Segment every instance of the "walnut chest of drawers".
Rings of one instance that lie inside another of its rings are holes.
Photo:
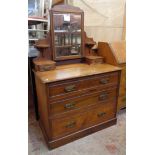
[[[40,117],[39,122],[41,128],[49,148],[52,149],[60,146],[72,141],[90,134],[105,128],[114,124],[116,124],[117,101],[119,89],[120,73],[121,72],[120,68],[111,65],[105,64],[96,64],[91,65],[83,64],[71,64],[67,65],[57,66],[55,70],[44,72],[35,72],[35,76],[37,92],[39,112]]]

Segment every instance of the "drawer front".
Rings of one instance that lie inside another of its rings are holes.
[[[126,67],[124,66],[125,67],[121,67],[123,68],[121,73],[120,86],[119,95],[125,95],[126,93]]]
[[[55,69],[55,65],[42,65],[38,66],[39,69],[38,70],[42,72],[43,71],[49,71]]]
[[[91,126],[106,121],[115,117],[115,112],[116,108],[112,102],[110,104],[110,102],[105,105],[100,105],[85,112],[73,115],[69,117],[58,119],[51,119],[52,131],[52,139],[60,137],[73,133],[77,131]]]
[[[107,103],[103,105],[99,106],[88,114],[87,119],[87,127],[101,123],[109,120],[115,117],[116,111],[116,104],[112,102],[108,103]]]
[[[71,133],[75,132],[83,128],[84,125],[86,121],[87,117],[87,113],[82,113],[81,115],[77,114],[79,115],[73,115],[69,117],[58,119],[51,120],[52,129],[51,131],[52,135],[52,139],[64,136]]]
[[[78,97],[72,98],[65,100],[64,101],[60,100],[57,102],[50,104],[50,116],[59,114],[64,113],[75,110],[82,108],[84,108],[88,106],[94,105],[94,104],[107,102],[107,101],[116,99],[116,95],[117,89],[115,88],[111,89],[109,89],[98,92],[91,94],[85,95]]]
[[[100,75],[92,76],[85,78],[71,80],[67,80],[63,82],[52,83],[48,85],[48,91],[49,97],[54,97],[62,95],[64,95],[66,96],[78,91],[87,89],[98,86],[108,86],[114,84],[116,85],[118,82],[118,72],[112,72],[114,73],[109,73]]]

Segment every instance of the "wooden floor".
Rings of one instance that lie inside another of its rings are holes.
[[[118,120],[117,125],[115,125],[106,129],[102,130],[98,132],[70,143],[63,146],[55,149],[51,151],[49,151],[46,145],[40,128],[37,121],[35,119],[33,106],[30,106],[29,109],[29,124],[28,122],[29,128],[28,130],[29,134],[29,155],[125,155],[126,149],[126,143],[125,145],[126,137],[126,114],[125,110],[122,110],[118,115]]]

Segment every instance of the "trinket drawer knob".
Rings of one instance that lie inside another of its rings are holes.
[[[49,70],[51,69],[51,66],[44,66],[44,70],[48,71]]]
[[[100,82],[102,84],[107,84],[109,81],[109,79],[101,79]]]

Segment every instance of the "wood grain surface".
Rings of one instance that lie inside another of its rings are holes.
[[[71,79],[79,77],[83,77],[91,75],[95,75],[103,73],[112,72],[116,71],[121,70],[121,68],[107,64],[95,64],[91,65],[85,64],[71,64],[67,65],[57,66],[55,70],[44,72],[37,72],[35,73],[38,78],[44,83],[46,83],[58,81],[62,80]]]

